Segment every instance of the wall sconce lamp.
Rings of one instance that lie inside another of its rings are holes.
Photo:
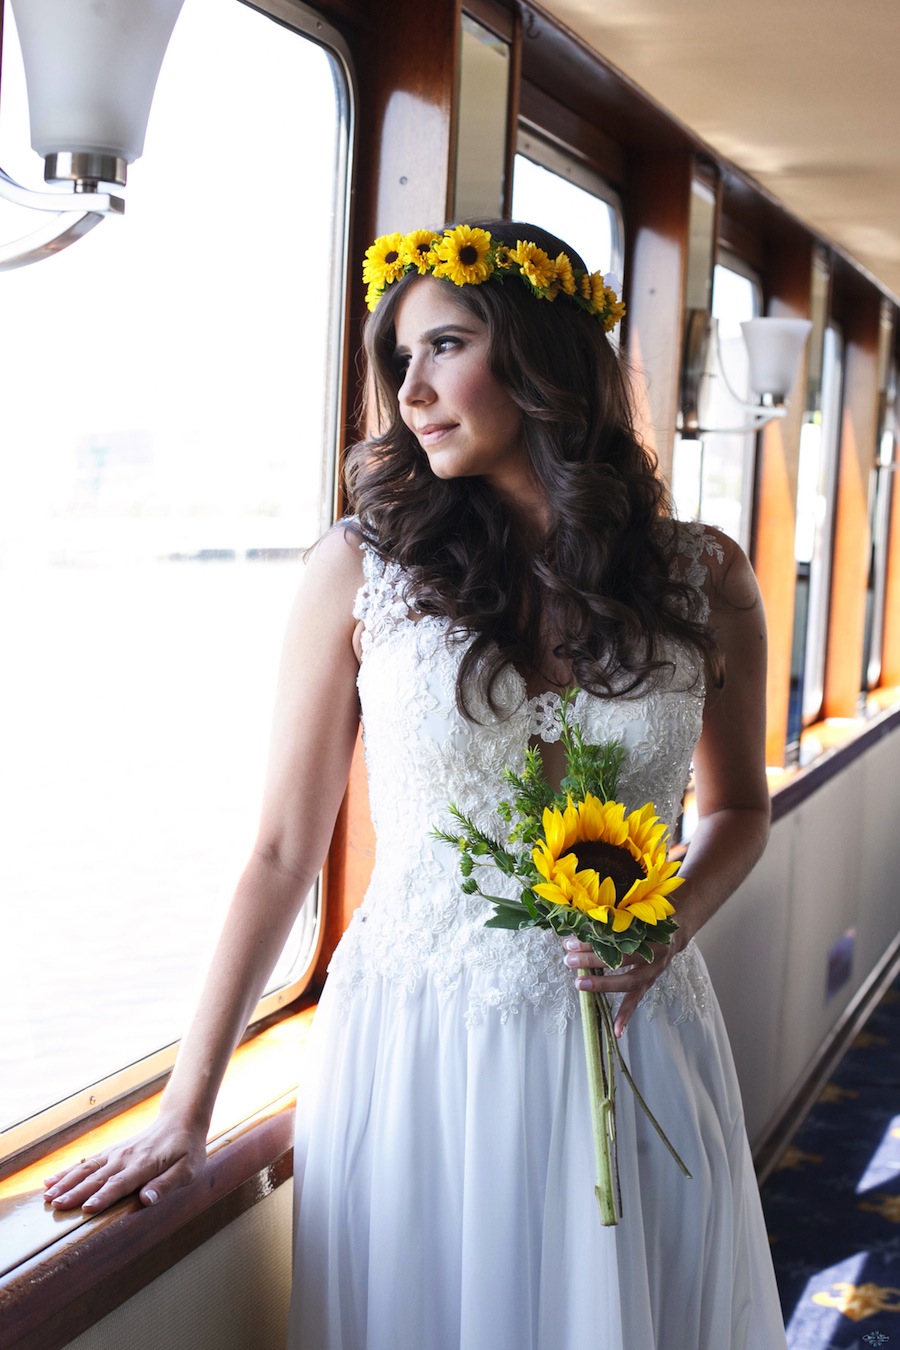
[[[28,95],[32,148],[44,158],[44,180],[51,184],[69,184],[68,191],[38,192],[20,185],[0,168],[0,198],[51,215],[33,233],[0,247],[0,271],[22,266],[59,252],[109,216],[123,214],[123,198],[99,190],[101,184],[120,187],[126,184],[127,166],[142,154],[150,107],[161,64],[183,0],[36,0],[11,0],[22,50]]]
[[[802,351],[812,327],[810,320],[779,318],[759,318],[740,323],[750,365],[750,388],[759,398],[759,403],[749,403],[731,387],[724,369],[719,342],[717,320],[701,309],[692,309],[687,316],[683,363],[680,430],[684,436],[695,438],[707,434],[748,434],[787,414],[787,396],[794,383]],[[743,425],[714,427],[704,425],[701,410],[704,381],[720,379],[746,419]]]

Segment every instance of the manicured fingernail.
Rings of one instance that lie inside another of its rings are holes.
[[[142,1194],[144,1200],[151,1205],[157,1203],[159,1197],[157,1191],[153,1189],[146,1189]]]
[[[589,979],[580,979],[575,982],[576,986],[579,990],[590,990],[591,987],[591,983]]]
[[[579,945],[578,940],[574,938],[568,938],[565,942],[565,947],[570,950],[575,950]]]
[[[575,967],[579,966],[579,956],[571,954],[564,958],[565,962],[568,966]]]

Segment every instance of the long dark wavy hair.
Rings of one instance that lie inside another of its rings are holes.
[[[521,411],[522,437],[533,477],[549,507],[551,526],[542,539],[524,537],[519,523],[481,477],[441,480],[432,473],[426,455],[400,416],[394,320],[399,302],[418,277],[414,272],[391,285],[366,324],[364,348],[365,380],[360,416],[363,436],[349,451],[345,471],[349,507],[359,521],[354,527],[381,559],[398,562],[408,577],[406,599],[415,612],[446,617],[450,630],[470,636],[457,673],[457,703],[469,718],[476,690],[496,714],[494,683],[509,662],[526,675],[540,675],[546,634],[553,634],[553,657],[571,667],[572,682],[600,696],[629,693],[670,664],[661,644],[672,638],[692,648],[708,678],[720,680],[720,663],[711,630],[697,618],[696,592],[670,574],[675,531],[660,522],[671,514],[668,496],[655,471],[655,459],[635,436],[624,363],[597,321],[564,300],[541,301],[519,280],[458,287],[442,279],[457,302],[487,324],[491,371]],[[499,242],[534,241],[553,259],[563,250],[577,266],[580,257],[558,238],[529,223],[478,221]]]

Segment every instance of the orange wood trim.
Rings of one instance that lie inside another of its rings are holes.
[[[823,714],[827,717],[854,717],[860,696],[867,584],[871,542],[868,499],[878,431],[878,351],[880,320],[880,295],[873,287],[861,282],[846,296],[842,314],[845,342],[845,368],[841,436]]]
[[[631,172],[626,210],[626,230],[629,246],[626,258],[627,352],[634,376],[634,395],[637,428],[646,445],[657,455],[661,475],[669,482],[678,408],[684,281],[689,221],[692,163],[691,153],[677,152],[636,156]]]
[[[788,417],[770,425],[760,435],[757,468],[757,496],[754,529],[753,561],[765,605],[769,637],[768,644],[766,763],[774,768],[784,766],[789,703],[796,582],[794,547],[798,466],[808,364],[803,360],[792,392]],[[809,317],[812,246],[809,238],[799,235],[780,240],[770,257],[765,278],[770,298],[768,309],[772,317]]]

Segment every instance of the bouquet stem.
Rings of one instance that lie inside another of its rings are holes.
[[[616,1226],[621,1211],[616,1154],[615,1105],[615,1085],[613,1049],[610,1043],[609,1010],[603,998],[583,990],[579,994],[588,1078],[597,1179],[595,1190],[601,1222],[604,1226]],[[586,977],[593,973],[582,969],[578,975]],[[598,1006],[602,1001],[605,1009],[606,1017]]]

